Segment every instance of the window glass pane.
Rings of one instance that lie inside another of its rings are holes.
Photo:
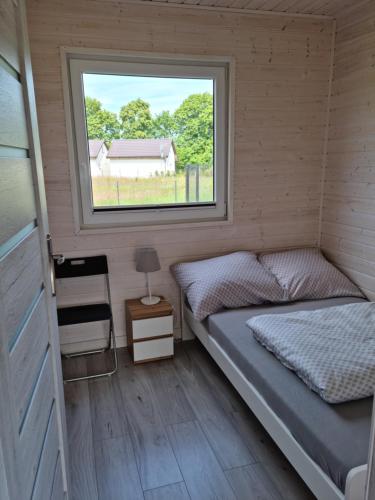
[[[214,175],[214,79],[134,76],[83,73],[83,80],[92,187],[93,208],[116,207],[137,207],[215,202]]]

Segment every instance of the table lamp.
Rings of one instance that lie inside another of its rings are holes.
[[[161,269],[159,260],[158,255],[155,249],[151,248],[143,248],[136,250],[136,271],[146,273],[147,286],[148,290],[148,296],[144,297],[140,299],[143,305],[154,305],[160,302],[160,297],[151,295],[151,290],[149,273],[157,271]]]

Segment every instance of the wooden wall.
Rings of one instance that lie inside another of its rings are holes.
[[[178,292],[169,272],[169,265],[174,262],[240,249],[264,249],[318,244],[321,181],[329,75],[332,22],[328,20],[219,13],[193,10],[85,0],[29,0],[28,5],[29,24],[47,189],[50,223],[55,242],[55,251],[74,256],[99,253],[108,254],[115,307],[115,324],[119,337],[124,337],[124,299],[140,296],[145,292],[144,275],[135,272],[133,259],[136,246],[153,245],[161,257],[162,271],[153,274],[154,292],[165,295],[175,306],[175,326],[177,336],[179,331]],[[234,224],[207,228],[153,230],[94,235],[74,234],[73,217],[61,75],[60,46],[77,46],[131,50],[234,56],[236,61],[234,201]],[[89,281],[89,286],[59,287],[60,302],[66,304],[87,296],[94,283]],[[74,341],[94,340],[97,336],[90,324],[89,334],[82,328],[62,331],[62,342],[67,350]]]
[[[375,4],[369,1],[343,18],[338,18],[335,51],[334,77],[332,91],[327,165],[324,192],[324,205],[322,221],[322,247],[331,259],[335,262],[367,293],[370,298],[375,299],[375,63]]]

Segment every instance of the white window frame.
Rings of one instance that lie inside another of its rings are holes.
[[[231,58],[212,58],[169,55],[159,55],[140,53],[94,52],[87,49],[77,50],[62,49],[64,82],[65,106],[67,113],[68,137],[70,157],[74,164],[72,180],[75,185],[73,191],[77,230],[112,227],[138,227],[182,223],[226,222],[231,220],[231,212],[228,208],[230,200],[230,169],[232,146],[232,131],[231,66],[233,62]],[[117,74],[144,76],[157,76],[191,78],[208,78],[214,80],[214,151],[215,159],[214,182],[215,201],[211,203],[200,203],[195,206],[190,204],[174,206],[102,209],[93,209],[90,164],[88,150],[82,73]]]

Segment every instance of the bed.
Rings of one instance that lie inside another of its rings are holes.
[[[313,493],[319,500],[364,500],[372,407],[372,397],[335,405],[329,405],[313,392],[291,371],[286,368],[269,352],[254,339],[245,321],[256,315],[318,309],[364,301],[364,299],[349,297],[302,301],[280,305],[253,306],[219,312],[211,315],[202,322],[195,319],[185,297],[182,292],[183,339],[187,338],[191,332],[198,338],[223,371]]]

